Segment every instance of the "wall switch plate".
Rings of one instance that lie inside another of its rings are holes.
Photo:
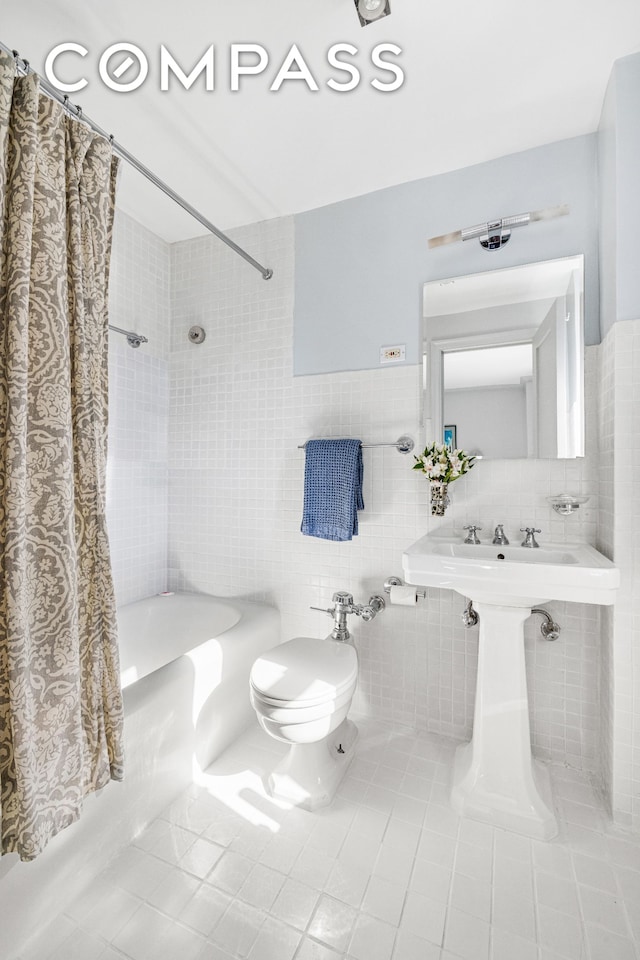
[[[380,364],[404,361],[405,359],[405,344],[400,345],[386,346],[380,347]]]

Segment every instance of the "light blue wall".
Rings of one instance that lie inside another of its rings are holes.
[[[616,321],[640,319],[640,267],[638,231],[640,214],[640,53],[616,61],[609,82],[603,106],[598,134],[598,162],[600,217],[601,328],[603,337]]]
[[[581,253],[585,254],[585,326],[587,343],[600,342],[599,319],[596,152],[597,139],[595,134],[563,141],[456,171],[404,184],[297,215],[295,219],[294,371],[296,375],[379,367],[379,349],[381,345],[407,344],[406,363],[418,363],[422,284],[426,281]],[[518,229],[503,249],[488,253],[474,240],[428,251],[427,238],[495,218],[562,204],[569,203],[570,216]]]
[[[600,285],[600,321],[601,333],[603,338],[617,318],[617,180],[616,141],[617,107],[615,69],[610,78],[604,101],[598,135],[599,215],[600,222],[599,241]]]
[[[617,270],[617,320],[640,319],[640,243],[638,235],[640,220],[640,54],[618,60],[614,66],[614,76],[616,80],[617,121],[616,126],[616,189],[618,214],[616,248]]]

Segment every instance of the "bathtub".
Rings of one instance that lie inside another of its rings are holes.
[[[159,685],[164,719],[159,725],[177,724],[181,731],[177,746],[186,777],[186,751],[191,761],[190,775],[206,768],[239,734],[255,717],[248,695],[248,681],[252,662],[263,652],[279,642],[279,614],[274,608],[246,601],[228,600],[197,594],[163,594],[122,606],[117,612],[122,684],[128,715],[137,699],[136,688],[143,690]],[[173,692],[170,698],[161,692],[168,681]]]
[[[246,633],[246,625],[256,611],[256,605],[197,594],[166,593],[124,605],[118,609],[118,630],[122,684],[123,689],[183,655],[188,655],[211,639],[217,640],[210,648],[214,654],[217,679],[221,679],[223,651],[233,656],[237,664],[242,662],[244,646],[251,635]],[[244,613],[245,622],[237,632],[229,633],[242,619]]]
[[[64,910],[101,870],[179,795],[256,717],[249,701],[249,672],[255,658],[280,641],[279,612],[264,604],[192,594],[167,594],[138,601],[118,608],[118,626],[125,719],[125,781],[109,784],[98,794],[87,797],[81,819],[53,839],[38,860],[22,865],[14,854],[0,859],[0,902],[3,908],[0,957],[17,958],[26,939]]]

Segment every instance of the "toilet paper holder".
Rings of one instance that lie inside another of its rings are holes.
[[[390,596],[392,586],[404,586],[405,584],[401,578],[394,576],[389,576],[384,583],[384,592]],[[426,599],[427,594],[425,589],[419,590],[421,589],[416,588],[416,595],[418,599]]]

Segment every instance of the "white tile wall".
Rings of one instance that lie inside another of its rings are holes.
[[[611,332],[599,346],[598,442],[599,448],[599,508],[596,546],[610,559],[614,559],[614,458],[615,372],[614,355],[615,333]],[[602,610],[602,628],[599,664],[600,676],[600,700],[601,778],[603,793],[609,809],[613,814],[614,713],[614,608],[609,607]]]
[[[109,349],[110,401],[109,441],[107,471],[107,516],[117,602],[125,603],[165,590],[167,577],[168,483],[168,406],[169,402],[168,361],[169,337],[169,245],[118,210],[115,223],[110,284],[110,323],[148,336],[149,342],[136,349],[129,347],[125,337],[111,331]]]
[[[365,450],[364,504],[359,536],[347,544],[322,541],[300,535],[304,454],[296,447],[310,436],[355,436],[367,441],[389,441],[406,432],[418,438],[418,369],[407,367],[293,378],[292,373],[293,222],[283,218],[234,231],[233,237],[276,272],[267,282],[213,238],[202,238],[172,246],[171,304],[172,322],[171,376],[169,576],[171,588],[264,599],[281,608],[284,638],[300,634],[321,636],[329,631],[330,621],[308,606],[327,606],[335,589],[350,589],[361,602],[380,590],[387,575],[401,573],[401,550],[435,524],[429,515],[426,480],[411,471],[412,460],[391,449]],[[477,630],[464,630],[460,621],[463,599],[447,591],[433,591],[415,609],[391,607],[373,623],[353,626],[361,659],[357,708],[374,716],[457,737],[470,736],[477,656]],[[443,521],[458,528],[472,520],[489,530],[502,521],[509,536],[516,540],[519,526],[533,522],[543,530],[541,540],[561,538],[595,541],[598,494],[595,430],[596,348],[588,350],[587,392],[589,408],[588,455],[584,461],[485,461],[452,487],[452,506]],[[534,749],[539,756],[595,770],[599,751],[598,655],[599,610],[588,605],[553,604],[548,608],[564,629],[556,644],[541,640],[538,622],[530,621],[526,637]],[[544,497],[561,491],[592,496],[578,514],[565,520],[552,512]],[[208,332],[205,343],[196,347],[186,339],[191,324],[200,322]]]
[[[604,758],[603,771],[605,784],[615,820],[624,826],[640,831],[640,655],[638,645],[640,634],[640,543],[637,536],[640,525],[640,487],[636,479],[640,461],[640,388],[634,374],[640,366],[640,320],[614,323],[601,347],[600,386],[600,472],[601,512],[599,528],[600,548],[615,561],[621,570],[621,587],[615,608],[606,614],[601,662],[602,680]]]

